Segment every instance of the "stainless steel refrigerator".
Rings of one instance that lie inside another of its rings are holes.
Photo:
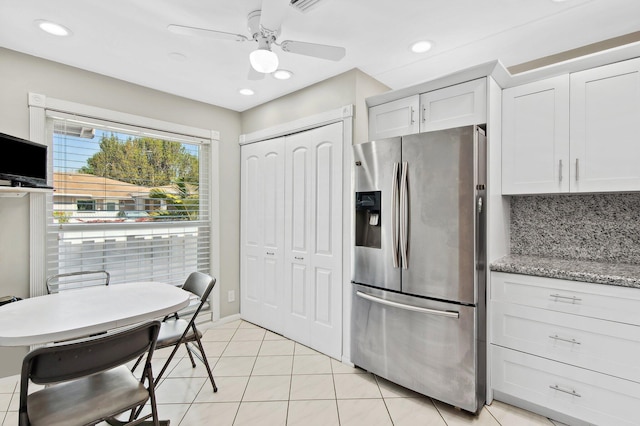
[[[351,358],[355,365],[400,385],[471,412],[476,412],[484,405],[486,376],[485,289],[485,244],[486,140],[484,131],[478,125],[373,141],[354,146],[355,234],[353,252],[352,279]]]

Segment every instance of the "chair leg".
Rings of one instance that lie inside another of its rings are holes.
[[[209,365],[204,349],[200,340],[200,339],[196,333],[196,341],[198,345],[199,350],[202,357],[203,364],[205,365],[207,372],[213,388],[214,394],[218,390]]]
[[[164,364],[159,374],[155,377],[154,382],[154,386],[157,386],[160,380],[160,379],[168,367],[178,350],[181,343],[177,343],[174,347],[169,357]]]
[[[196,366],[191,349],[190,350],[189,345],[190,344],[186,343],[184,345],[191,362],[192,366],[192,368],[195,368]]]

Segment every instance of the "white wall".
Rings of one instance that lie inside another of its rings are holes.
[[[366,97],[372,96],[388,91],[389,88],[358,69],[353,69],[290,94],[242,112],[242,133],[247,134],[266,129],[280,124],[287,123],[303,118],[333,110],[349,104],[354,105],[354,139],[355,143],[366,141],[368,137],[368,112],[365,101]]]
[[[229,290],[239,291],[239,147],[237,143],[240,132],[240,114],[226,109],[182,98],[42,59],[0,48],[0,132],[24,138],[29,138],[29,113],[27,105],[28,92],[35,92],[49,97],[201,128],[220,131],[219,164],[220,182],[224,183],[220,189],[220,270],[217,275],[222,295]],[[29,203],[26,197],[21,199],[0,198],[0,295],[29,296]],[[19,358],[27,349],[10,350],[0,347],[0,376],[18,373]],[[225,298],[221,298],[221,318],[239,312],[238,302],[227,303]]]

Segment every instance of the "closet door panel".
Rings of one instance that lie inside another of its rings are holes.
[[[284,211],[284,137],[243,146],[241,150],[241,253],[241,314],[244,319],[276,332],[282,333],[283,309],[283,295]]]
[[[285,285],[289,320],[285,321],[286,335],[308,346],[337,358],[341,356],[342,324],[341,320],[342,230],[342,125],[338,123],[304,132],[287,137],[286,184],[285,204],[286,208],[286,261],[291,264]]]

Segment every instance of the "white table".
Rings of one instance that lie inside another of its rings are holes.
[[[78,338],[162,317],[188,306],[191,293],[185,291],[178,287],[158,282],[132,282],[123,284],[111,284],[107,286],[98,286],[68,291],[25,299],[17,302],[10,303],[0,307],[0,346],[20,346],[35,345]]]

